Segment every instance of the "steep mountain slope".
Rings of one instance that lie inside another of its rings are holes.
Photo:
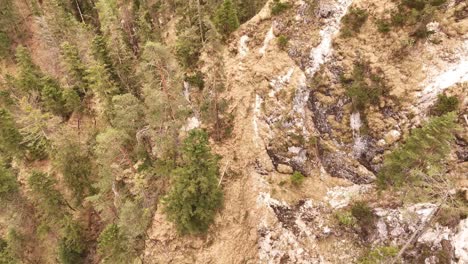
[[[374,173],[385,150],[392,149],[396,142],[423,118],[439,93],[448,88],[466,81],[466,21],[450,24],[450,15],[443,16],[444,25],[433,23],[438,41],[419,43],[399,59],[394,57],[404,31],[381,34],[372,22],[387,12],[389,5],[373,1],[343,1],[321,1],[313,6],[303,1],[293,2],[290,10],[278,16],[269,15],[271,1],[253,18],[237,30],[224,54],[227,91],[222,95],[232,100],[232,110],[235,114],[233,138],[214,149],[224,157],[222,164],[226,167],[223,183],[226,193],[226,203],[210,234],[203,238],[176,238],[165,226],[163,218],[157,215],[150,238],[156,245],[147,248],[147,259],[153,263],[166,262],[191,263],[354,263],[365,248],[357,241],[361,239],[336,225],[335,211],[344,207],[352,200],[371,200],[374,205],[387,207],[386,202],[376,197],[373,189]],[[391,97],[381,99],[379,105],[365,111],[366,118],[363,122],[360,112],[353,112],[339,82],[340,74],[351,70],[355,60],[367,60],[371,68],[380,70],[387,83]],[[378,209],[377,216],[381,218],[368,243],[386,245],[390,240],[401,246],[418,226],[418,218],[406,223],[386,215],[397,214],[389,209]],[[369,20],[355,38],[339,38],[340,22],[351,5],[366,9],[369,13]],[[456,256],[462,264],[464,260],[460,242],[454,238],[463,236],[463,220],[459,228],[426,231],[427,237],[418,243],[431,245],[434,249],[440,248],[441,239],[434,241],[437,236],[445,236],[457,250]],[[294,170],[300,171],[309,176],[301,188],[283,185]],[[406,209],[424,218],[435,208],[434,204],[417,204],[415,208],[399,209],[403,215]],[[277,44],[277,36],[287,35],[290,41],[286,50],[281,50]],[[455,169],[462,179],[467,165]],[[458,94],[466,94],[466,86],[452,90]],[[364,124],[368,132],[361,136]],[[402,228],[410,232],[397,233]],[[387,232],[392,232],[393,239],[388,237]]]
[[[1,77],[0,82],[0,203],[6,209],[0,212],[0,263],[424,263],[468,263],[468,96],[468,2],[457,0],[258,0],[122,1],[117,0],[39,1],[5,1],[5,9],[0,20]],[[214,209],[209,205],[211,192],[223,191],[223,206]],[[180,219],[168,217],[169,193],[176,212]],[[201,227],[195,232],[184,227],[185,220]],[[218,173],[218,182],[204,176]],[[195,130],[201,137],[190,142]],[[220,156],[207,161],[212,152]]]

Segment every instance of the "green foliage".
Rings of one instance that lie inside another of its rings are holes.
[[[48,113],[44,113],[39,109],[36,108],[25,100],[20,100],[20,107],[23,113],[17,120],[20,128],[19,131],[21,135],[23,140],[22,142],[29,152],[31,158],[36,159],[44,159],[47,155],[47,150],[50,145],[50,142],[47,136],[50,128],[58,121],[52,115]]]
[[[444,94],[439,94],[436,103],[432,106],[431,113],[432,115],[441,116],[446,114],[450,112],[454,112],[458,110],[459,103],[459,99],[455,96],[448,96]]]
[[[267,0],[236,0],[237,12],[238,17],[241,24],[247,21],[258,13],[265,4]]]
[[[7,234],[6,239],[0,238],[0,263],[5,264],[14,264],[21,263],[18,258],[15,251],[15,247],[18,241],[16,241],[16,233],[15,231],[10,229]]]
[[[43,102],[43,108],[46,110],[58,115],[65,115],[67,114],[64,108],[64,102],[62,96],[62,92],[61,88],[59,84],[56,80],[49,78],[43,78],[43,86],[41,92],[41,98]]]
[[[92,172],[92,164],[91,155],[84,146],[77,142],[69,139],[66,139],[54,148],[54,160],[57,167],[62,174],[64,182],[68,188],[72,191],[74,200],[76,205],[80,205],[85,196],[89,195],[89,190],[91,186],[90,179]]]
[[[61,220],[67,213],[65,208],[67,204],[63,196],[56,188],[57,181],[47,174],[37,171],[33,171],[28,179],[28,184],[31,189],[36,205],[42,214],[43,221],[47,221],[49,223],[57,222]]]
[[[204,78],[203,74],[200,72],[198,71],[194,74],[186,75],[185,80],[186,81],[192,85],[197,87],[201,90],[203,89],[205,85]]]
[[[111,79],[117,80],[113,77],[118,77],[118,83],[120,83],[121,88],[136,95],[139,93],[139,84],[135,74],[135,58],[126,41],[122,27],[118,14],[118,6],[116,0],[98,0],[95,5],[98,11],[101,24],[101,29],[103,33],[103,38],[99,37],[95,39],[94,52],[101,61],[100,62],[104,64],[113,78]]]
[[[375,227],[376,216],[373,214],[372,210],[368,205],[366,202],[363,202],[359,201],[354,203],[351,207],[351,214],[356,220],[357,226],[359,229],[359,235],[365,240],[367,240],[369,236],[373,231],[372,231]]]
[[[31,57],[29,52],[26,48],[22,46],[18,46],[16,50],[16,60],[18,68],[18,72],[16,82],[16,86],[21,90],[29,93],[33,91],[41,92],[42,88],[42,81],[43,75],[38,66],[34,64]]]
[[[104,64],[98,63],[88,68],[86,72],[86,81],[88,82],[91,89],[103,102],[105,104],[106,108],[110,108],[111,98],[115,95],[119,94],[119,89],[112,76],[109,71]]]
[[[280,35],[277,39],[277,43],[278,47],[282,50],[285,50],[287,47],[288,46],[289,38],[283,35]]]
[[[63,58],[68,72],[68,76],[75,90],[80,91],[84,95],[88,89],[88,84],[86,80],[86,68],[80,57],[77,47],[65,41],[61,46],[61,50]]]
[[[347,88],[346,93],[352,100],[353,110],[362,112],[367,109],[368,105],[378,105],[381,97],[386,94],[387,88],[382,75],[380,72],[374,73],[367,63],[358,61],[354,65],[353,71],[351,79],[342,79],[342,82],[345,86]]]
[[[183,124],[188,112],[186,107],[187,102],[183,95],[182,75],[176,62],[169,50],[160,44],[148,42],[145,46],[139,67],[139,73],[142,78],[145,107],[146,122],[154,129],[160,131],[159,136],[155,138],[154,144],[159,148],[158,154],[160,158],[166,159],[169,155],[173,159],[178,150],[177,145],[179,130]]]
[[[20,146],[22,141],[22,137],[19,131],[16,126],[15,122],[9,111],[5,110],[7,109],[0,108],[0,152],[3,156],[4,153],[7,156],[12,156],[20,151]]]
[[[401,0],[397,7],[397,9],[392,12],[391,25],[397,27],[410,26],[414,29],[411,35],[415,40],[427,38],[432,32],[428,31],[426,26],[430,22],[434,20],[433,18],[437,9],[447,1],[445,0]]]
[[[112,98],[112,116],[111,121],[112,125],[116,128],[124,131],[131,135],[135,134],[137,129],[143,125],[144,117],[142,106],[140,102],[136,97],[131,94],[127,93],[122,95],[117,95]]]
[[[291,176],[291,178],[290,179],[292,184],[296,186],[300,186],[303,182],[305,179],[304,175],[301,175],[303,174],[297,171],[295,171]]]
[[[98,252],[102,257],[102,262],[112,264],[122,264],[131,263],[131,260],[135,257],[132,251],[128,247],[127,240],[121,232],[120,228],[115,224],[108,224],[99,236],[98,241]]]
[[[179,35],[176,42],[175,47],[175,52],[178,60],[181,65],[185,68],[194,68],[199,59],[200,53],[202,46],[201,38],[197,33],[197,29],[194,27],[186,30]]]
[[[81,99],[79,93],[74,89],[68,88],[64,90],[62,94],[62,99],[64,103],[64,113],[68,114],[68,115],[76,111],[81,111],[82,106],[81,103]]]
[[[120,84],[120,79],[115,70],[111,56],[109,52],[106,44],[107,42],[105,37],[101,35],[96,35],[92,42],[92,50],[93,54],[99,65],[103,66],[109,75],[111,80],[117,84]],[[88,72],[88,78],[93,78],[93,74]],[[97,71],[94,69],[88,69],[92,72]],[[87,82],[93,83],[92,79]],[[104,74],[99,74],[102,76]]]
[[[359,33],[361,28],[366,21],[367,21],[368,15],[367,11],[366,10],[355,7],[351,7],[348,13],[343,17],[342,22],[341,35],[344,37],[350,37],[357,33]]]
[[[382,19],[380,19],[376,22],[378,30],[381,33],[387,33],[391,31],[391,25],[389,21]]]
[[[0,263],[5,264],[14,264],[19,263],[15,258],[11,252],[10,253],[11,249],[9,248],[9,244],[8,241],[4,240],[5,239],[0,238]]]
[[[420,174],[412,172],[418,171],[427,172],[431,169],[440,167],[442,162],[450,151],[450,145],[454,138],[453,134],[457,127],[456,122],[456,114],[452,112],[439,117],[435,117],[429,120],[423,127],[414,129],[408,139],[399,147],[389,154],[385,156],[383,166],[378,174],[378,184],[381,189],[391,186],[400,187],[404,185],[408,185],[420,179]]]
[[[363,226],[372,226],[375,220],[375,216],[373,213],[371,208],[364,202],[357,202],[352,205],[351,209],[351,213],[354,218],[357,219],[358,224],[362,227]]]
[[[226,38],[228,36],[240,26],[236,8],[231,0],[224,0],[224,1],[217,10],[214,17],[214,23],[218,31],[222,35]]]
[[[58,254],[60,262],[64,264],[77,264],[84,263],[85,251],[86,245],[84,239],[84,231],[82,227],[75,221],[69,217],[66,217],[63,222],[62,233],[62,237],[59,242],[58,250]]]
[[[24,263],[23,261],[25,253],[26,236],[16,230],[17,229],[10,228],[7,233],[6,240],[6,246],[0,254],[0,261],[3,253],[6,258],[9,262],[5,262],[9,264]]]
[[[394,257],[398,254],[399,250],[397,247],[389,246],[381,246],[367,252],[365,256],[361,257],[358,261],[359,264],[377,264],[384,263]]]
[[[178,230],[182,233],[196,233],[205,232],[213,221],[217,209],[221,206],[222,200],[222,192],[218,185],[218,158],[212,154],[208,144],[208,137],[207,133],[201,130],[191,130],[187,139],[185,139],[182,153],[183,157],[182,165],[173,172],[173,181],[172,188],[165,199],[165,211],[169,220],[175,223]]]
[[[0,164],[0,202],[2,202],[7,200],[13,196],[13,194],[17,192],[19,186],[15,176],[14,175],[9,169]]]
[[[11,41],[7,34],[4,32],[0,31],[0,58],[6,58],[10,53]]]
[[[273,1],[270,5],[271,14],[274,15],[278,15],[282,13],[288,9],[291,8],[291,4],[290,3],[286,3],[282,2],[279,0],[273,0]]]
[[[118,224],[122,233],[123,234],[130,239],[136,239],[145,235],[146,231],[151,223],[151,216],[149,208],[144,208],[141,202],[134,202],[127,200],[122,206],[120,210],[119,218],[119,222]]]
[[[0,55],[0,59],[7,59],[11,58],[12,48],[12,43],[21,42],[24,38],[24,32],[23,24],[17,11],[16,5],[13,0],[0,0]]]
[[[346,211],[344,212],[337,212],[335,215],[336,219],[337,219],[339,224],[346,227],[353,227],[356,223],[356,219],[351,213],[351,212]]]

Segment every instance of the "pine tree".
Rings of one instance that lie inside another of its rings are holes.
[[[182,32],[178,37],[176,42],[176,46],[175,46],[177,58],[180,64],[185,68],[195,68],[199,58],[202,46],[201,39],[196,27],[191,27]]]
[[[211,223],[213,222],[216,211],[221,205],[222,201],[222,192],[218,185],[218,158],[212,154],[208,144],[208,135],[203,130],[190,130],[188,138],[184,141],[183,152],[183,158],[182,165],[173,172],[173,181],[172,188],[165,200],[165,211],[169,220],[175,223],[178,230],[182,233],[198,233],[206,231]]]
[[[6,201],[12,197],[14,193],[18,192],[18,183],[15,176],[13,174],[10,170],[6,168],[1,164],[0,165],[0,202],[1,206],[4,206],[2,202]]]
[[[110,224],[100,233],[98,240],[98,251],[102,258],[102,263],[117,264],[122,264],[131,263],[136,256],[134,251],[129,248],[128,241],[122,233],[118,225],[114,224]]]
[[[112,98],[112,108],[113,106],[111,122],[114,127],[127,133],[133,138],[138,128],[142,127],[144,123],[144,115],[142,106],[140,102],[136,97],[131,94],[127,93],[122,95],[117,95]]]
[[[22,112],[17,120],[20,128],[19,131],[23,140],[22,142],[29,151],[33,158],[45,158],[50,142],[48,136],[53,129],[57,126],[60,120],[49,113],[43,113],[42,111],[31,104],[26,99],[22,99],[19,103],[20,108]]]
[[[77,47],[65,41],[61,46],[62,55],[68,72],[68,76],[72,85],[76,91],[80,91],[81,94],[84,95],[88,89],[89,86],[86,80],[86,68],[80,57]]]
[[[120,20],[118,14],[117,2],[114,0],[100,0],[96,2],[96,7],[98,11],[101,24],[101,28],[103,32],[103,39],[97,41],[106,42],[107,49],[103,49],[102,43],[95,43],[100,45],[99,51],[107,50],[111,58],[114,63],[112,64],[123,88],[127,91],[132,93],[137,96],[139,92],[138,80],[135,78],[134,65],[134,57],[124,38],[120,23]],[[105,57],[105,52],[100,54]],[[108,65],[108,62],[103,62],[107,65]]]
[[[84,263],[85,251],[84,231],[82,227],[75,221],[71,217],[67,216],[62,222],[63,226],[61,232],[62,233],[58,248],[58,252],[60,263],[67,264],[77,264]]]
[[[59,223],[68,213],[66,210],[68,204],[61,193],[56,189],[57,181],[47,174],[37,171],[33,171],[28,180],[28,184],[31,189],[32,195],[35,203],[41,214],[41,218],[44,224],[46,223]]]
[[[225,38],[239,27],[239,21],[237,16],[237,12],[235,7],[231,0],[224,0],[223,4],[220,6],[216,12],[214,22],[219,31]]]
[[[106,110],[109,110],[111,103],[112,97],[119,94],[119,89],[117,85],[108,71],[104,64],[98,63],[88,68],[86,72],[86,79],[89,84],[91,89],[99,98],[104,104]]]
[[[78,112],[82,111],[82,107],[81,100],[80,96],[76,90],[71,88],[65,88],[62,94],[63,105],[64,109],[63,112],[67,115],[72,115],[70,114],[76,111]]]
[[[158,153],[161,157],[165,158],[170,156],[174,157],[174,154],[177,150],[175,145],[179,134],[179,130],[185,120],[187,112],[186,102],[182,92],[182,79],[176,62],[168,50],[160,44],[148,42],[144,48],[139,67],[139,71],[142,81],[147,123],[155,130],[160,132],[154,138],[155,144],[159,149]]]
[[[456,115],[452,112],[440,117],[436,117],[429,120],[423,127],[414,129],[408,139],[398,148],[389,154],[385,156],[383,166],[378,175],[378,182],[380,187],[385,189],[388,185],[399,187],[410,184],[421,179],[414,178],[421,174],[414,174],[413,171],[418,171],[427,172],[432,169],[440,167],[447,154],[450,152],[450,145],[454,139],[453,133],[457,129],[456,120]]]
[[[91,154],[87,151],[85,146],[83,146],[76,140],[69,138],[65,138],[56,142],[54,148],[54,162],[57,168],[62,174],[65,185],[72,191],[74,204],[80,205],[85,197],[90,194],[91,184],[92,165]]]
[[[105,37],[101,35],[96,35],[92,42],[92,47],[93,55],[99,64],[102,64],[111,78],[113,82],[120,85],[121,80],[120,80],[115,68],[110,54],[106,45],[107,41]]]
[[[43,86],[41,90],[42,107],[46,110],[58,115],[66,116],[68,113],[65,108],[65,103],[63,97],[62,90],[58,82],[54,79],[47,77],[42,78]]]
[[[121,200],[115,176],[122,175],[124,170],[128,168],[133,169],[133,163],[126,148],[125,148],[131,141],[127,133],[113,128],[108,128],[96,137],[95,155],[97,168],[98,180],[93,186],[97,191],[97,193],[87,198],[88,201],[92,202],[95,208],[101,215],[102,219],[111,220],[116,216],[116,208],[120,206]]]
[[[16,86],[24,92],[31,93],[32,91],[41,92],[42,88],[42,79],[44,76],[37,65],[34,64],[31,57],[29,52],[26,48],[22,46],[18,46],[16,50],[16,60],[18,68],[18,74],[16,80]]]
[[[18,129],[14,120],[9,111],[5,110],[7,109],[0,108],[0,153],[3,155],[12,157],[13,155],[18,154],[21,148],[22,137]]]
[[[1,5],[0,14],[0,59],[10,58],[12,49],[12,43],[17,42],[21,42],[25,35],[26,30],[24,30],[24,27],[19,15],[18,14],[17,9],[13,0],[0,0],[0,7]]]

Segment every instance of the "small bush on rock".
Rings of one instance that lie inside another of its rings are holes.
[[[289,38],[283,35],[280,35],[277,39],[277,44],[279,48],[279,49],[284,50],[287,48],[289,40]]]
[[[279,1],[281,0],[274,0],[273,3],[271,3],[270,7],[272,16],[273,15],[277,15],[280,14],[290,8],[292,6],[288,3],[283,3]]]
[[[363,9],[352,7],[348,13],[343,17],[342,22],[341,35],[344,37],[350,37],[354,35],[355,33],[359,33],[361,28],[366,21],[367,21],[368,15],[367,11]]]
[[[297,172],[294,172],[291,176],[291,183],[296,186],[300,186],[303,182],[305,178],[303,174],[299,172],[295,171]]]
[[[434,115],[439,116],[458,110],[459,100],[457,97],[453,96],[449,96],[442,94],[440,94],[435,104],[434,105],[431,110],[431,114]]]

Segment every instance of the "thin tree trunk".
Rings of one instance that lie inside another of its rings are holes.
[[[200,0],[197,0],[198,17],[199,26],[200,34],[200,36],[203,44],[205,42],[204,37],[203,31],[202,18],[202,12],[201,7]]]
[[[404,253],[408,248],[410,246],[423,234],[425,230],[428,225],[432,220],[432,219],[439,211],[441,207],[446,201],[448,197],[448,192],[447,192],[442,200],[437,206],[431,213],[424,222],[420,224],[420,225],[417,229],[412,235],[401,249],[397,255],[397,256],[392,259],[389,263],[391,264],[395,264],[399,260],[400,260]]]
[[[82,23],[86,24],[85,23],[84,19],[81,9],[77,0],[75,0],[75,3],[77,7],[77,9],[79,13]]]

